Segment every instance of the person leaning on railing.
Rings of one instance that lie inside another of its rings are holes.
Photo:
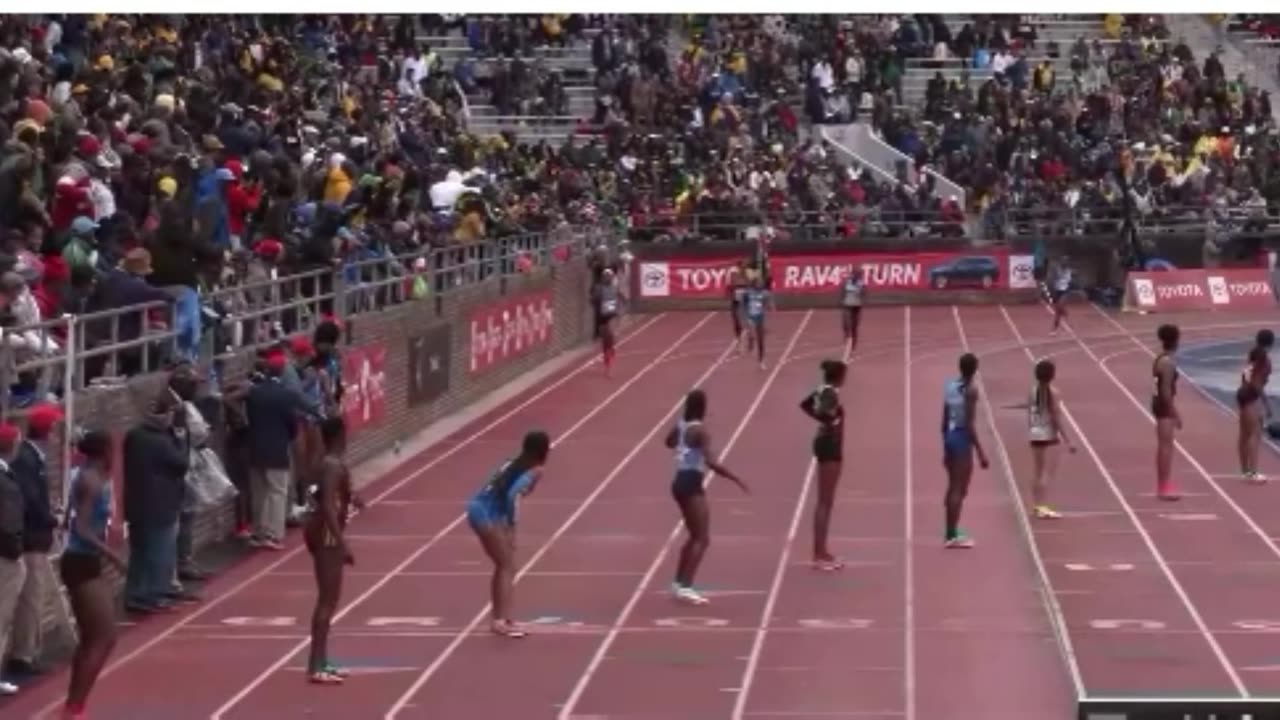
[[[102,275],[98,282],[97,289],[89,304],[90,311],[101,311],[159,302],[172,303],[175,299],[169,292],[148,284],[145,278],[152,273],[151,253],[144,248],[136,248],[129,251],[119,266]],[[127,343],[141,338],[143,333],[144,314],[140,312],[129,312],[118,316],[116,330],[113,338],[110,326],[104,327],[106,320],[94,328],[89,328],[87,341],[90,346],[99,342]],[[139,348],[128,348],[119,353],[117,371],[120,375],[129,376],[142,372],[142,354]]]

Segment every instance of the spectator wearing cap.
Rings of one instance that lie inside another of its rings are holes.
[[[290,511],[290,519],[297,522],[306,512],[306,483],[310,473],[310,466],[319,456],[322,451],[319,442],[318,427],[311,421],[313,417],[323,417],[325,409],[320,375],[314,364],[316,353],[310,338],[298,334],[287,341],[288,356],[292,359],[286,366],[281,378],[283,385],[301,394],[310,413],[299,418],[300,424],[292,447],[293,501]]]
[[[50,556],[53,547],[55,531],[59,525],[58,510],[51,497],[47,455],[52,432],[64,415],[57,405],[42,403],[28,410],[26,437],[19,445],[10,467],[12,475],[22,491],[25,504],[23,546],[23,563],[26,569],[26,577],[17,601],[8,672],[16,676],[32,675],[40,671],[37,662],[45,651],[43,619],[45,610],[51,603],[54,608],[54,624],[57,631],[71,636],[75,633],[58,587],[58,581]]]
[[[96,234],[99,229],[99,224],[90,218],[82,215],[72,221],[68,238],[61,252],[64,261],[69,269],[73,271],[80,268],[92,271],[96,269],[99,257],[97,246]]]
[[[151,254],[146,248],[134,248],[127,253],[119,266],[101,277],[94,297],[91,302],[91,309],[96,311],[116,309],[156,302],[172,302],[175,298],[168,292],[149,284],[145,279],[152,273]],[[144,312],[123,312],[115,322],[116,332],[114,341],[123,343],[139,339],[143,333]],[[142,353],[140,348],[133,348],[119,352],[120,372],[125,375],[131,375],[142,371]],[[111,342],[111,319],[107,318],[86,330],[90,340]],[[199,321],[197,305],[196,323]]]
[[[149,613],[164,609],[172,605],[172,583],[176,567],[179,523],[185,492],[185,478],[189,465],[189,450],[179,400],[171,393],[165,392],[149,406],[142,421],[126,434],[123,442],[124,514],[128,524],[129,562],[125,591],[126,609],[136,613]]]
[[[7,647],[19,596],[25,582],[26,566],[23,561],[25,526],[25,502],[22,490],[10,467],[21,438],[19,429],[12,424],[4,423],[0,425],[0,648]],[[0,695],[13,695],[19,690],[16,685],[0,680]]]
[[[248,424],[248,454],[254,510],[254,529],[250,541],[252,546],[273,550],[281,549],[288,519],[291,472],[291,448],[296,435],[300,416],[316,417],[298,391],[284,385],[282,377],[288,363],[285,353],[276,348],[264,358],[264,379],[250,388],[245,399],[245,408]]]

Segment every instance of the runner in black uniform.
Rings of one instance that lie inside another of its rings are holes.
[[[739,344],[739,352],[743,351],[744,316],[744,308],[745,294],[749,284],[747,277],[748,262],[744,260],[738,264],[735,272],[730,278],[727,290],[730,301],[730,311],[734,336]]]
[[[838,360],[826,360],[821,365],[823,383],[800,403],[801,410],[818,422],[819,426],[812,447],[817,468],[818,486],[813,519],[813,562],[815,568],[828,571],[841,569],[844,564],[829,551],[828,540],[830,518],[841,473],[843,456],[843,428],[844,410],[838,392],[846,378],[847,364]]]
[[[1173,356],[1179,346],[1180,330],[1176,325],[1164,324],[1156,330],[1162,349],[1153,362],[1154,392],[1151,404],[1151,411],[1156,423],[1156,463],[1157,495],[1161,500],[1174,501],[1181,499],[1171,479],[1175,431],[1182,429],[1182,423],[1175,401],[1178,373],[1177,365]]]
[[[1247,363],[1241,375],[1241,384],[1236,394],[1239,424],[1238,448],[1243,478],[1248,482],[1265,483],[1268,478],[1259,472],[1258,459],[1262,431],[1270,414],[1270,407],[1265,391],[1271,373],[1270,350],[1274,344],[1274,334],[1269,330],[1262,330],[1257,333],[1254,347],[1249,352]]]

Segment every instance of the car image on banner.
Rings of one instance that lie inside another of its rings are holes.
[[[939,289],[962,287],[980,287],[986,289],[996,286],[1000,278],[1000,266],[996,259],[990,256],[962,256],[930,267],[928,271],[929,283],[932,288]]]

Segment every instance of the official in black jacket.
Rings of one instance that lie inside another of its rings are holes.
[[[164,609],[171,604],[170,593],[176,566],[178,523],[185,493],[185,477],[189,464],[189,451],[185,428],[181,427],[182,410],[172,393],[165,392],[152,404],[142,422],[127,433],[123,442],[124,512],[129,531],[129,559],[126,583],[126,606],[131,612],[146,613]]]
[[[20,486],[13,476],[10,465],[21,438],[20,432],[16,426],[4,422],[0,427],[0,648],[7,647],[14,617],[18,597],[25,580],[26,568],[22,561],[25,504]],[[16,685],[0,680],[0,696],[15,694],[18,690]]]
[[[63,417],[59,406],[45,403],[31,408],[27,416],[27,437],[19,445],[11,466],[12,474],[20,487],[25,501],[23,548],[23,560],[26,570],[26,578],[17,601],[9,667],[9,673],[20,676],[34,674],[40,669],[35,665],[44,648],[43,613],[49,599],[53,599],[55,629],[72,638],[72,627],[69,615],[58,588],[58,579],[50,556],[59,522],[48,475],[47,444],[52,430]],[[62,502],[60,495],[57,504]]]

